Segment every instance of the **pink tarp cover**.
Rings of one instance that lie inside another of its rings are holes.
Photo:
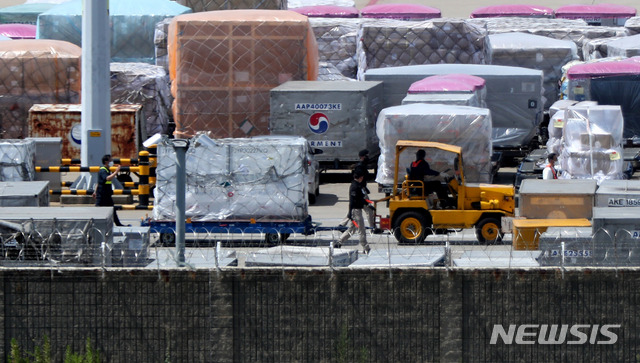
[[[405,19],[424,19],[437,18],[441,17],[441,11],[435,8],[423,5],[415,4],[377,4],[375,5],[371,5],[364,7],[361,11],[362,16],[366,18],[380,18]]]
[[[580,64],[576,65],[570,68],[567,72],[567,78],[572,79],[591,78],[601,76],[611,76],[635,74],[640,74],[640,56],[625,59],[618,61],[608,61]]]
[[[602,17],[634,16],[636,15],[636,9],[631,7],[612,4],[602,4],[584,5],[575,4],[558,7],[555,11],[555,17],[565,17],[585,15],[598,15]]]
[[[35,39],[36,35],[37,26],[29,24],[18,24],[13,23],[9,24],[0,24],[0,35],[8,37],[14,39]]]
[[[353,7],[338,6],[330,5],[320,5],[316,6],[308,6],[289,9],[303,15],[310,17],[322,17],[345,18],[357,18],[360,14],[357,8]]]
[[[419,81],[413,83],[410,87],[408,91],[409,94],[415,94],[435,92],[472,92],[482,88],[485,86],[485,79],[476,76],[464,74],[448,74],[446,75],[439,75],[427,77]]]
[[[516,5],[507,4],[503,5],[499,5],[482,7],[474,10],[470,17],[473,18],[493,17],[508,16],[549,16],[553,15],[553,9],[548,7],[533,5]]]

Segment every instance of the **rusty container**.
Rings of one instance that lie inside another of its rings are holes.
[[[28,131],[29,137],[62,137],[62,158],[80,158],[81,154],[81,104],[37,104],[30,107],[28,121]],[[142,119],[142,106],[138,104],[127,105],[119,104],[111,104],[111,152],[114,157],[127,158],[135,158],[142,143],[147,137],[146,131],[141,128],[140,123]]]

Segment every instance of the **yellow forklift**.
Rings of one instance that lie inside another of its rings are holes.
[[[396,239],[402,244],[422,243],[427,236],[433,233],[446,233],[452,230],[475,227],[477,240],[482,243],[494,243],[502,240],[503,234],[501,227],[503,217],[513,217],[515,212],[515,188],[511,185],[500,185],[477,183],[465,183],[461,147],[435,142],[399,140],[396,145],[395,165],[393,191],[391,195],[377,202],[388,201],[389,217],[379,218],[380,228],[392,230]],[[434,151],[441,155],[447,155],[446,160],[452,160],[454,173],[443,181],[448,191],[448,200],[439,199],[425,187],[425,182],[421,180],[407,180],[408,176],[399,171],[400,156],[404,151],[423,149],[430,155]]]

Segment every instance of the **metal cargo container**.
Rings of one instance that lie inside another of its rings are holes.
[[[596,191],[595,200],[595,207],[640,207],[640,180],[603,180]]]
[[[591,219],[597,185],[596,180],[590,179],[567,179],[549,180],[527,179],[522,181],[519,192],[519,212],[520,216],[532,219],[549,219],[556,218],[560,219],[573,218],[584,218]]]
[[[29,112],[28,124],[30,137],[62,137],[62,158],[80,158],[81,124],[81,104],[37,104],[32,106]],[[141,143],[147,138],[146,131],[140,125],[142,118],[142,106],[137,104],[131,105],[111,104],[111,152],[115,157],[126,158],[136,158]]]
[[[21,182],[0,182],[0,207],[24,207],[22,206],[42,207],[49,206],[49,181],[23,181]]]
[[[113,226],[113,243],[112,258],[113,266],[144,266],[148,264],[148,250],[150,242],[150,238],[149,227],[145,227],[137,226],[133,227]]]
[[[363,149],[368,149],[371,155],[376,155],[379,151],[375,127],[376,120],[382,105],[382,82],[318,81],[289,81],[271,90],[270,132],[273,134],[301,136],[306,138],[313,147],[322,149],[324,153],[314,156],[321,163],[332,163],[336,160],[349,163],[359,161],[358,152]]]
[[[640,207],[624,208],[617,208],[599,207],[593,209],[593,220],[592,224],[594,245],[604,251],[598,253],[598,248],[595,248],[596,252],[594,257],[599,264],[619,266],[640,266]]]
[[[592,231],[591,227],[551,227],[540,235],[538,248],[541,254],[538,260],[541,266],[596,266],[598,263],[594,253],[597,246],[599,256],[602,255],[602,245],[595,246],[592,236]],[[604,259],[600,256],[600,260]]]
[[[18,257],[40,260],[48,260],[47,264],[60,262],[96,266],[111,266],[111,253],[106,252],[112,249],[113,207],[16,207],[14,208],[0,208],[0,221],[6,222],[0,226],[0,234],[3,238],[3,258],[10,259],[14,252],[19,252]],[[28,237],[28,241],[24,242],[15,241],[13,246],[8,245],[10,241],[7,237],[16,232],[16,228],[20,229],[23,234]]]
[[[44,138],[29,138],[35,141],[35,166],[47,167],[54,166],[59,166],[62,158],[62,138],[58,137],[48,137]],[[42,181],[48,181],[50,189],[58,189],[61,185],[61,173],[57,172],[37,172],[35,175],[35,180]],[[49,200],[53,202],[57,202],[61,199],[59,195],[51,195]]]

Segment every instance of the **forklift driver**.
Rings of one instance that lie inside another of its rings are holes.
[[[440,181],[424,181],[425,175],[426,176],[437,176],[439,175],[446,179],[449,175],[431,169],[428,163],[425,159],[426,153],[422,148],[416,152],[416,160],[410,165],[408,180],[418,180],[424,182],[425,195],[435,192],[440,200],[444,202],[448,201],[448,191],[442,184]],[[415,191],[416,187],[411,189]],[[417,186],[416,184],[411,186]]]

